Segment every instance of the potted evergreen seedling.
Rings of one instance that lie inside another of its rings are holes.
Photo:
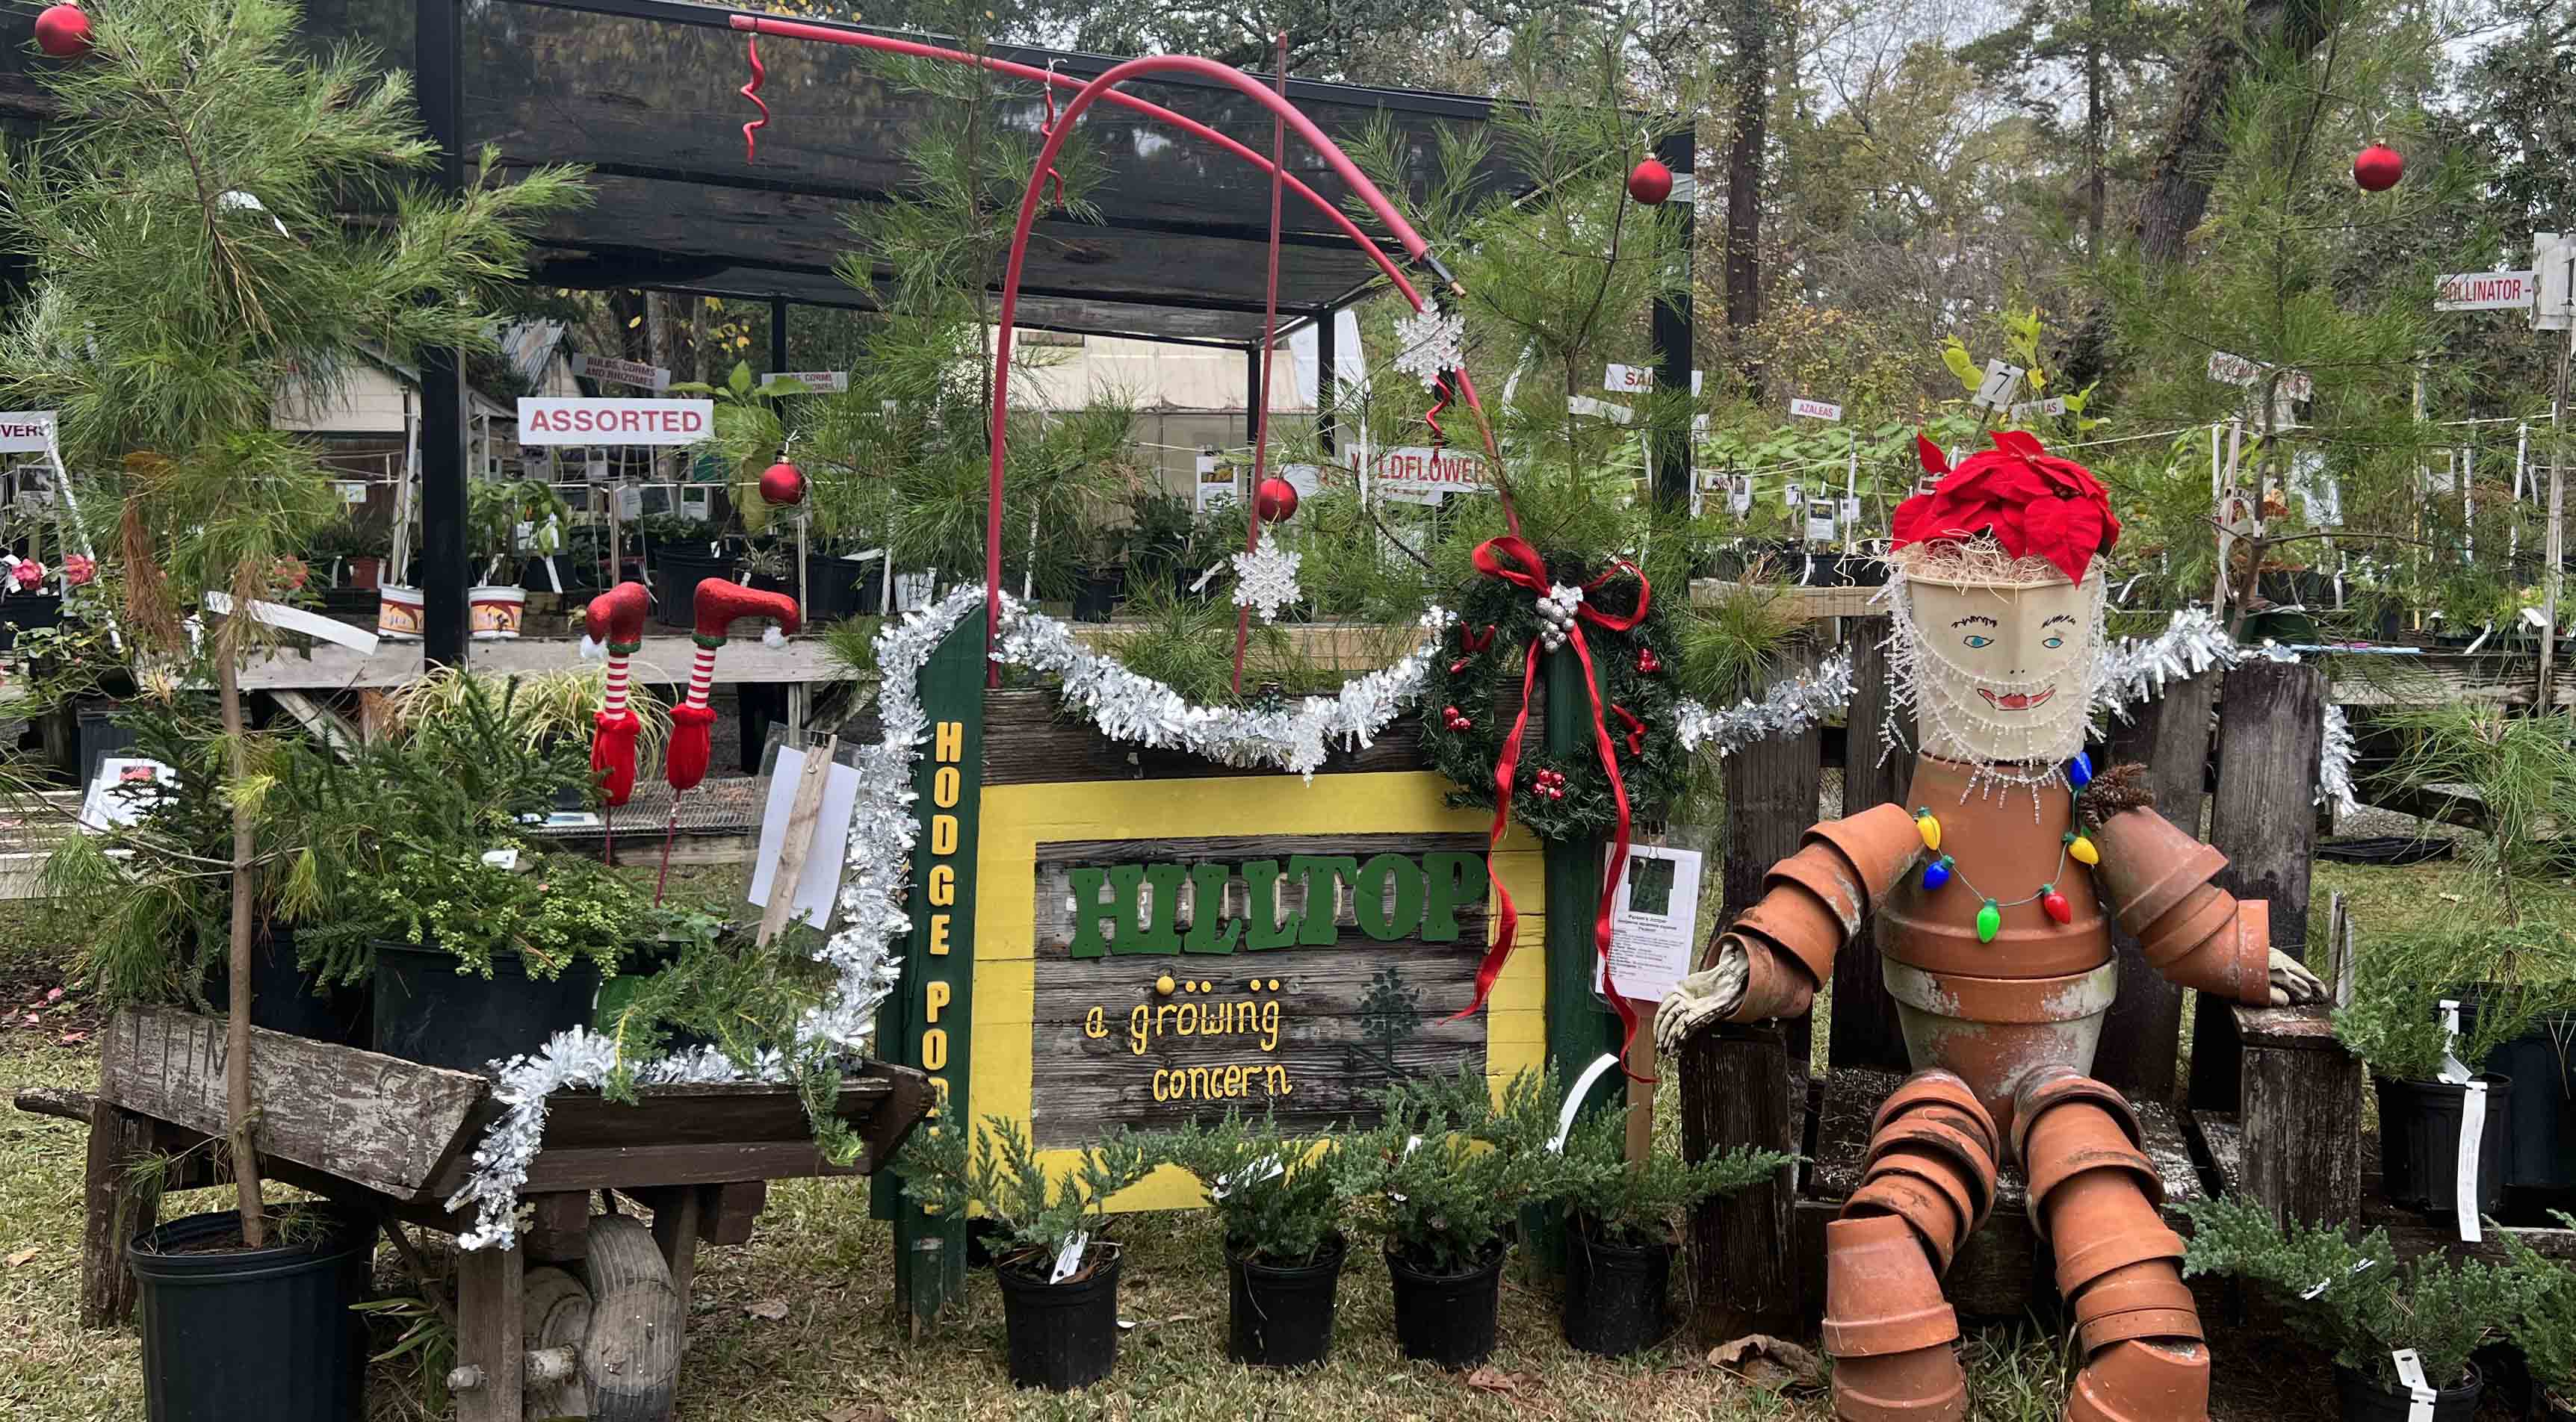
[[[2433,1422],[2467,1422],[2476,1414],[2484,1383],[2470,1356],[2526,1316],[2540,1296],[2545,1281],[2523,1266],[2448,1259],[2438,1251],[2400,1263],[2383,1228],[2356,1238],[2340,1225],[2295,1222],[2285,1229],[2269,1206],[2230,1196],[2185,1205],[2194,1228],[2184,1265],[2186,1275],[2216,1274],[2243,1278],[2270,1293],[2300,1322],[2302,1334],[2331,1350],[2344,1422],[2408,1422],[2413,1396],[2396,1353],[2410,1350],[2433,1394]]]
[[[1580,1119],[1566,1138],[1558,1195],[1567,1216],[1562,1324],[1567,1341],[1580,1350],[1603,1356],[1624,1356],[1650,1347],[1667,1333],[1665,1300],[1678,1217],[1703,1200],[1768,1180],[1794,1159],[1786,1153],[1736,1148],[1690,1164],[1671,1152],[1650,1149],[1641,1160],[1628,1160],[1625,1109],[1601,1109]]]
[[[1489,1356],[1496,1344],[1500,1279],[1520,1207],[1550,1195],[1558,1181],[1559,1158],[1546,1149],[1553,1121],[1541,1076],[1526,1071],[1509,1084],[1498,1107],[1486,1078],[1467,1066],[1456,1076],[1396,1082],[1380,1093],[1383,1124],[1345,1142],[1339,1156],[1344,1192],[1360,1204],[1359,1221],[1380,1237],[1393,1288],[1397,1338],[1404,1355],[1454,1369],[1472,1368]]]
[[[1255,1121],[1230,1108],[1222,1120],[1154,1139],[1154,1152],[1195,1176],[1224,1228],[1230,1299],[1228,1357],[1255,1365],[1297,1366],[1321,1361],[1330,1351],[1340,1276],[1348,1240],[1338,1225],[1344,1203],[1335,1166],[1336,1141],[1304,1142],[1288,1140],[1270,1115]]]
[[[1009,1374],[1015,1386],[1067,1391],[1101,1381],[1113,1370],[1117,1349],[1117,1291],[1122,1250],[1103,1236],[1108,1199],[1144,1179],[1158,1164],[1144,1139],[1113,1128],[1079,1155],[1060,1179],[1050,1180],[1024,1127],[995,1115],[976,1133],[944,1121],[917,1128],[894,1163],[908,1197],[936,1215],[957,1220],[980,1210],[1004,1306]]]
[[[141,1279],[142,1367],[151,1422],[341,1422],[364,1413],[364,1331],[351,1308],[364,1284],[373,1220],[268,1204],[255,1129],[254,947],[270,860],[260,834],[275,785],[244,709],[241,668],[287,637],[258,608],[292,595],[287,565],[346,510],[316,443],[272,420],[279,405],[319,406],[368,361],[412,361],[425,349],[491,350],[489,287],[524,273],[524,229],[578,196],[562,169],[523,170],[504,182],[489,158],[456,194],[433,193],[415,181],[440,161],[412,116],[408,81],[357,48],[312,48],[287,0],[89,0],[90,46],[83,57],[28,72],[46,92],[44,130],[0,167],[0,239],[23,258],[22,292],[0,345],[0,404],[58,411],[63,465],[81,472],[92,545],[114,550],[118,634],[173,681],[213,685],[223,734],[221,802],[233,823],[226,852],[192,870],[228,882],[222,1152],[234,1209],[165,1223],[133,1241],[128,1253]]]
[[[2534,1409],[2552,1422],[2576,1422],[2576,1267],[2542,1257],[2518,1235],[2506,1233],[2503,1240],[2515,1264],[2537,1281],[2533,1296],[2510,1330],[2535,1385]],[[2562,1228],[2576,1231],[2576,1218],[2560,1211],[2554,1215]]]

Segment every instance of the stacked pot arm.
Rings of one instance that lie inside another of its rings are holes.
[[[1913,819],[1902,807],[1890,802],[1842,819],[1819,823],[1807,831],[1798,852],[1774,865],[1766,876],[1764,896],[1719,934],[1718,951],[1736,948],[1747,954],[1749,969],[1745,994],[1728,1020],[1745,1022],[1803,1015],[1821,984],[1829,978],[1835,957],[1922,853],[1923,843]]]
[[[2270,1004],[2268,902],[2241,899],[2208,881],[2229,862],[2218,850],[2194,838],[2150,807],[2137,807],[2105,817],[2092,831],[2101,856],[2092,874],[2122,928],[2137,939],[2149,964],[2163,977],[2179,985],[2256,1007]]]

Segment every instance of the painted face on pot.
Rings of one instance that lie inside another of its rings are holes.
[[[2003,583],[1912,573],[1904,579],[1908,614],[1902,634],[1918,642],[1910,659],[1920,736],[1925,751],[1944,758],[1976,762],[2050,763],[2070,757],[2082,747],[2098,660],[2103,599],[2102,573],[2091,570],[2082,582]]]

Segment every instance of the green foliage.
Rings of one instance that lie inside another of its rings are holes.
[[[1782,652],[1805,625],[1795,602],[1778,588],[1768,586],[1764,567],[1756,566],[1738,584],[1721,583],[1710,598],[1694,601],[1678,623],[1679,658],[1675,673],[1680,692],[1713,708],[1726,706],[1745,698],[1763,693]]]
[[[2475,865],[2493,877],[2508,921],[2519,915],[2518,892],[2527,893],[2539,879],[2559,877],[2576,866],[2576,840],[2568,832],[2576,823],[2576,717],[2566,713],[2506,715],[2504,706],[2449,702],[2391,708],[2377,722],[2402,736],[2402,751],[2385,775],[2389,781],[2439,802],[2441,810],[2472,801],[2486,834],[2463,841]]]
[[[996,1266],[1044,1276],[1059,1248],[1078,1234],[1096,1234],[1105,1223],[1108,1198],[1142,1181],[1159,1163],[1144,1138],[1115,1127],[1080,1153],[1071,1171],[1052,1181],[1022,1125],[998,1114],[987,1118],[978,1133],[941,1118],[918,1126],[893,1163],[909,1198],[937,1215],[956,1219],[977,1212],[997,1226],[1003,1241],[996,1252]],[[1084,1272],[1108,1256],[1095,1252]]]
[[[2501,1234],[2511,1262],[2538,1285],[2527,1307],[2511,1324],[2512,1339],[2521,1350],[2534,1380],[2564,1408],[2576,1404],[2576,1267],[2540,1256],[2520,1235],[2507,1231]],[[2564,1212],[2553,1212],[2562,1229],[2576,1229],[2576,1218]]]
[[[1394,1082],[1377,1095],[1384,1117],[1378,1128],[1345,1139],[1338,1156],[1340,1189],[1360,1204],[1359,1222],[1384,1238],[1387,1251],[1427,1274],[1456,1274],[1487,1264],[1507,1248],[1507,1232],[1523,1204],[1553,1195],[1562,1180],[1561,1160],[1545,1148],[1553,1129],[1553,1109],[1540,1074],[1524,1071],[1509,1084],[1499,1105],[1485,1077],[1468,1065],[1453,1077],[1426,1077]]]
[[[2438,1004],[2445,999],[2464,1000],[2462,1037],[2451,1049],[2464,1064],[2481,1064],[2495,1047],[2522,1035],[2543,1019],[2576,1010],[2576,931],[2558,922],[2534,920],[2515,925],[2420,928],[2374,937],[2359,957],[2352,1002],[2333,1014],[2336,1037],[2379,1076],[2424,1082],[2436,1078],[2446,1044]]]
[[[470,556],[476,560],[478,569],[497,564],[504,580],[515,580],[517,570],[514,555],[522,551],[539,555],[560,552],[573,516],[567,502],[550,484],[538,478],[507,480],[469,480],[467,525]],[[530,526],[528,541],[522,545],[518,531],[522,524]]]
[[[1627,1122],[1624,1108],[1603,1108],[1585,1114],[1565,1141],[1557,1196],[1590,1237],[1618,1245],[1634,1247],[1663,1244],[1674,1238],[1680,1215],[1710,1196],[1731,1194],[1769,1180],[1796,1159],[1792,1154],[1741,1147],[1713,1154],[1695,1164],[1663,1150],[1651,1151],[1644,1160],[1631,1163],[1626,1156]]]
[[[2399,1386],[2389,1355],[2393,1349],[2414,1348],[2433,1387],[2446,1389],[2461,1380],[2472,1353],[2524,1318],[2541,1296],[2545,1281],[2520,1265],[2448,1260],[2438,1252],[2399,1263],[2384,1228],[2356,1238],[2339,1226],[2298,1222],[2285,1231],[2267,1205],[2223,1196],[2185,1205],[2194,1229],[2184,1264],[2186,1275],[2221,1274],[2243,1278],[2266,1288],[2338,1362],[2393,1388]]]
[[[1145,1147],[1149,1153],[1190,1173],[1197,1179],[1224,1227],[1228,1247],[1239,1255],[1282,1268],[1306,1265],[1335,1237],[1343,1203],[1335,1158],[1341,1142],[1329,1135],[1316,1142],[1293,1140],[1280,1130],[1274,1115],[1251,1119],[1232,1106],[1221,1119],[1151,1137]]]

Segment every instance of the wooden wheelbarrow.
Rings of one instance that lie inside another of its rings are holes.
[[[521,1200],[533,1217],[515,1247],[459,1254],[457,1299],[432,1298],[457,1327],[457,1364],[450,1378],[461,1422],[571,1417],[658,1422],[671,1416],[697,1243],[745,1243],[772,1179],[871,1173],[892,1156],[933,1103],[929,1079],[917,1070],[869,1062],[846,1078],[834,1110],[865,1144],[860,1160],[843,1168],[821,1158],[799,1095],[792,1086],[734,1085],[640,1088],[636,1105],[612,1103],[589,1091],[557,1092]],[[499,1107],[488,1078],[254,1028],[253,1083],[262,1160],[269,1176],[379,1217],[416,1271],[421,1268],[406,1225],[459,1234],[474,1222],[446,1209]],[[92,1327],[122,1322],[135,1302],[123,1247],[157,1222],[158,1190],[214,1184],[212,1151],[195,1149],[224,1134],[225,1023],[165,1008],[118,1012],[103,1037],[100,1092],[20,1092],[18,1108],[89,1122],[81,1318]],[[129,1164],[141,1156],[181,1157],[177,1170],[136,1173]],[[653,1212],[649,1228],[603,1192],[622,1195]]]

